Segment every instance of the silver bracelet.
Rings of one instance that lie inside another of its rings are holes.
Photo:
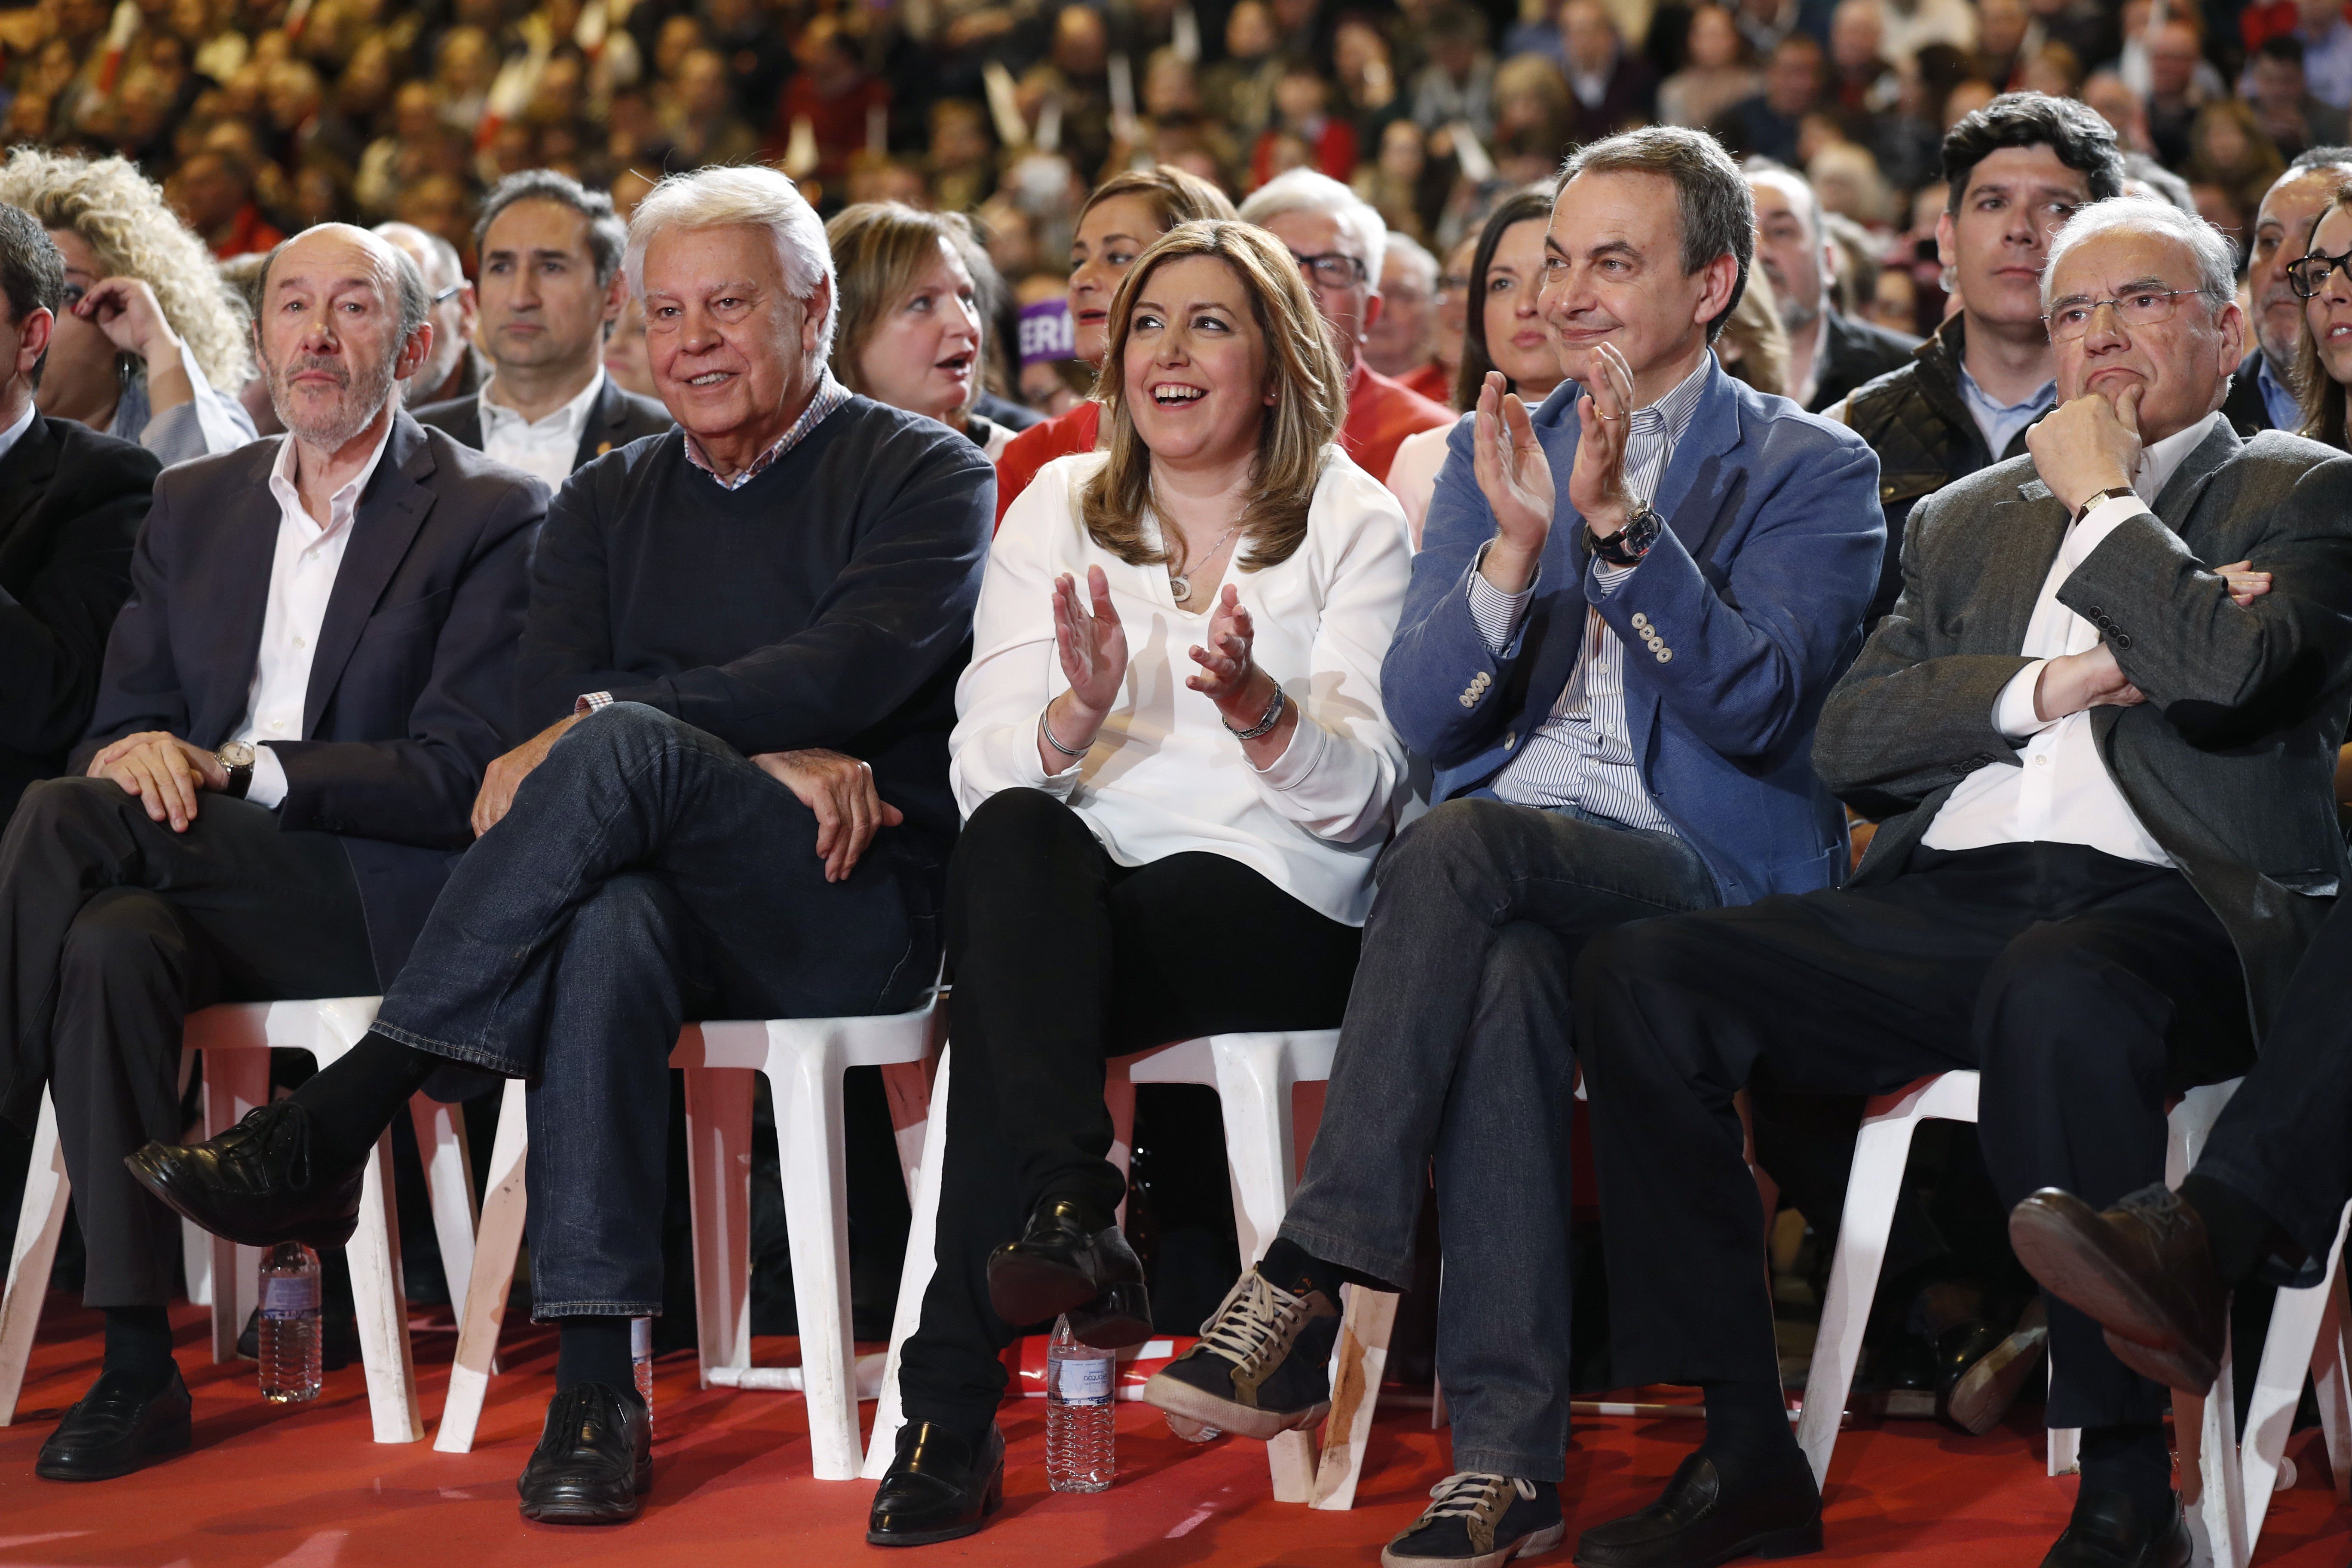
[[[1076,760],[1083,758],[1087,753],[1084,749],[1075,750],[1062,743],[1054,734],[1047,721],[1046,710],[1041,710],[1038,721],[1040,732],[1047,743],[1056,752],[1066,757]]]
[[[1287,700],[1283,689],[1276,682],[1272,698],[1257,723],[1248,730],[1237,730],[1220,715],[1224,726],[1236,739],[1246,742],[1259,738],[1270,732],[1276,725]]]

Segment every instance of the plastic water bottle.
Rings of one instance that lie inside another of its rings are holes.
[[[1116,1475],[1115,1389],[1117,1373],[1115,1352],[1087,1346],[1074,1339],[1066,1315],[1057,1321],[1048,1348],[1046,1459],[1048,1484],[1054,1491],[1089,1493],[1108,1489]]]
[[[262,1268],[262,1295],[258,1338],[260,1390],[266,1400],[281,1404],[307,1402],[316,1397],[322,1389],[322,1358],[320,1267],[317,1254],[299,1242],[282,1242],[270,1250]]]
[[[652,1334],[653,1320],[649,1317],[635,1317],[631,1321],[631,1344],[635,1385],[646,1411],[648,1431],[650,1431],[653,1405]]]

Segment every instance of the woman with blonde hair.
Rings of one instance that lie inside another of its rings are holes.
[[[995,289],[995,273],[968,219],[960,214],[924,212],[895,201],[847,206],[826,225],[836,272],[837,313],[830,363],[834,376],[851,391],[947,425],[968,437],[994,461],[1013,433],[974,413],[984,365],[985,296]]]
[[[1099,366],[1108,340],[1108,308],[1125,271],[1153,241],[1181,222],[1237,218],[1234,205],[1215,185],[1184,170],[1164,163],[1152,168],[1120,173],[1097,185],[1079,212],[1071,245],[1068,304],[1073,322],[1074,359]],[[1012,504],[1046,464],[1063,456],[1096,450],[1100,433],[1101,401],[1090,400],[1016,437],[998,461],[998,520],[1001,526]]]
[[[167,466],[239,447],[256,438],[255,425],[236,395],[253,374],[247,317],[201,239],[175,216],[160,188],[121,157],[97,160],[20,146],[0,164],[0,202],[23,209],[41,224],[64,257],[67,289],[36,398],[42,413],[139,443]]]
[[[997,1352],[1023,1326],[1066,1317],[1079,1340],[1105,1348],[1140,1342],[1152,1326],[1140,1266],[1113,1218],[1124,1192],[1104,1099],[1104,1058],[1204,1034],[1337,1026],[1346,1006],[1378,856],[1404,791],[1405,752],[1385,719],[1379,675],[1411,572],[1397,502],[1334,444],[1345,410],[1346,373],[1288,250],[1263,230],[1235,221],[1176,226],[1136,259],[1112,301],[1101,381],[1108,448],[1049,463],[1005,518],[987,566],[950,747],[950,776],[967,819],[950,862],[945,921],[954,1048],[940,1211],[937,1269],[898,1373],[907,1424],[870,1513],[869,1542],[910,1545],[971,1534],[1002,1501],[1003,1444],[993,1416],[1005,1378]]]

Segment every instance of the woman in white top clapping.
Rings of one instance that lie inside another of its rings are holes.
[[[871,1540],[944,1539],[979,1528],[1003,1461],[992,1414],[1004,1384],[998,1352],[1016,1331],[1067,1313],[1077,1336],[1101,1347],[1139,1342],[1151,1327],[1140,1268],[1113,1217],[1125,1192],[1103,1097],[1104,1058],[1208,1033],[1336,1026],[1345,1008],[1378,855],[1404,792],[1405,752],[1384,718],[1379,676],[1410,575],[1402,516],[1395,499],[1332,445],[1344,412],[1345,374],[1290,255],[1262,231],[1231,221],[1178,226],[1136,260],[1114,300],[1105,373],[1108,450],[1055,459],[1013,506],[994,543],[976,616],[974,655],[960,687],[950,773],[968,820],[951,861],[947,913],[952,1068],[936,1273],[899,1373],[908,1428],[874,1505]]]

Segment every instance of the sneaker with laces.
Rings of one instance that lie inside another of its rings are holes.
[[[1291,1294],[1253,1268],[1245,1271],[1211,1319],[1202,1325],[1200,1342],[1149,1381],[1144,1400],[1172,1415],[1232,1433],[1264,1439],[1318,1423],[1330,1406],[1328,1364],[1340,1319],[1339,1307],[1320,1290]]]
[[[1436,1563],[1463,1568],[1499,1568],[1515,1557],[1530,1556],[1557,1548],[1564,1541],[1565,1522],[1556,1487],[1486,1473],[1465,1472],[1447,1477],[1431,1489],[1432,1502],[1415,1522],[1382,1550],[1382,1568],[1426,1568]]]

